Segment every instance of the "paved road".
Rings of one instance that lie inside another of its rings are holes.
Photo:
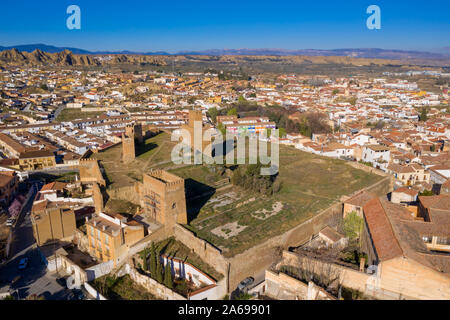
[[[61,104],[55,111],[54,113],[54,117],[51,122],[54,122],[59,115],[66,106],[65,104]]]
[[[26,205],[24,214],[19,218],[13,232],[14,237],[11,247],[11,256],[7,263],[0,268],[0,288],[9,287],[14,296],[22,299],[34,294],[38,295],[42,295],[48,300],[66,300],[71,291],[63,287],[56,282],[56,274],[50,274],[47,270],[46,266],[42,261],[33,236],[31,219],[30,218],[30,212],[32,204],[32,200]],[[29,259],[28,267],[24,270],[18,270],[19,261],[25,257]],[[21,278],[14,283],[13,280],[19,276]]]
[[[255,287],[261,283],[265,280],[265,270],[253,275],[254,280],[253,284],[249,286],[246,288],[245,289],[246,293],[249,289],[250,290]],[[231,299],[233,299],[241,294],[240,290],[236,287],[231,293]]]

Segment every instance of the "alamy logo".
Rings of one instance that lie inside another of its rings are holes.
[[[381,11],[379,6],[375,5],[371,5],[367,8],[366,12],[367,14],[371,14],[367,19],[366,24],[368,29],[372,30],[375,29],[381,29]]]
[[[66,13],[71,15],[67,18],[66,25],[69,30],[73,30],[75,29],[80,30],[81,28],[81,11],[79,6],[75,5],[70,5],[67,9]]]
[[[173,163],[178,164],[223,164],[232,165],[249,164],[260,164],[267,167],[261,167],[260,175],[274,175],[278,173],[279,169],[279,129],[272,129],[270,137],[268,137],[265,131],[260,133],[248,132],[233,133],[226,130],[225,137],[218,129],[212,128],[203,131],[201,121],[194,121],[193,134],[193,138],[190,131],[182,128],[174,131],[171,136],[171,140],[179,143],[172,149],[171,158]],[[270,140],[270,158],[268,155],[268,143]],[[246,146],[248,143],[248,155]]]

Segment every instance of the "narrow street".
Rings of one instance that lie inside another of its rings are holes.
[[[6,263],[0,267],[0,289],[9,286],[9,290],[15,298],[23,299],[31,295],[43,295],[46,300],[66,300],[70,291],[56,282],[56,274],[50,274],[47,269],[41,258],[33,236],[32,225],[30,213],[35,192],[25,207],[23,213],[19,218],[13,231],[13,241],[11,245],[11,250],[10,257]],[[18,270],[19,261],[26,256],[29,260],[27,268],[23,270]]]

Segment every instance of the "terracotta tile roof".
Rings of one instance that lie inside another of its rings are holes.
[[[446,195],[442,194],[443,195],[427,196],[421,196],[420,195],[419,200],[423,206],[427,209],[447,210],[450,211],[450,195]]]
[[[32,151],[21,153],[19,157],[20,159],[33,158],[48,157],[52,157],[55,155],[51,152],[46,150],[40,150],[38,151]]]
[[[364,213],[369,230],[371,236],[380,261],[384,261],[401,256],[411,259],[425,266],[444,273],[450,273],[450,255],[429,251],[422,239],[423,236],[434,236],[449,237],[449,219],[446,223],[435,223],[416,220],[406,208],[383,199],[373,199],[364,206]],[[447,217],[449,216],[449,211],[446,211]]]
[[[339,233],[335,230],[328,226],[318,232],[334,242],[336,242],[343,238],[343,235]]]
[[[47,184],[42,187],[40,191],[44,191],[53,190],[59,191],[64,189],[66,187],[67,183],[61,182],[55,181],[57,182],[52,182]]]
[[[9,174],[6,172],[1,172],[0,175],[0,187],[2,188],[6,186],[15,178],[14,175]]]
[[[369,201],[363,206],[364,215],[377,255],[380,261],[385,261],[403,255],[403,252],[398,241],[395,236],[392,227],[379,198],[375,198]]]
[[[343,202],[346,204],[348,204],[356,206],[362,207],[370,200],[377,197],[376,196],[375,194],[364,191],[361,191],[352,197]]]
[[[418,191],[413,189],[411,189],[407,187],[403,187],[399,188],[393,191],[393,192],[398,193],[403,193],[407,194],[411,196],[415,196],[418,195]]]

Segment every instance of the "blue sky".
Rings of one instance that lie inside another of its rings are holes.
[[[355,0],[317,1],[289,0],[267,1],[239,0],[177,1],[129,0],[125,1],[81,0],[23,0],[19,1],[3,1],[0,5],[0,46],[36,43],[75,47],[91,50],[169,51],[238,48],[329,49],[342,48],[374,48],[415,50],[450,53],[450,0],[407,1],[401,0],[377,1]],[[366,26],[366,7],[376,3],[381,9],[381,30],[369,30]],[[67,6],[75,4],[81,8],[81,30],[68,30],[66,26]]]

